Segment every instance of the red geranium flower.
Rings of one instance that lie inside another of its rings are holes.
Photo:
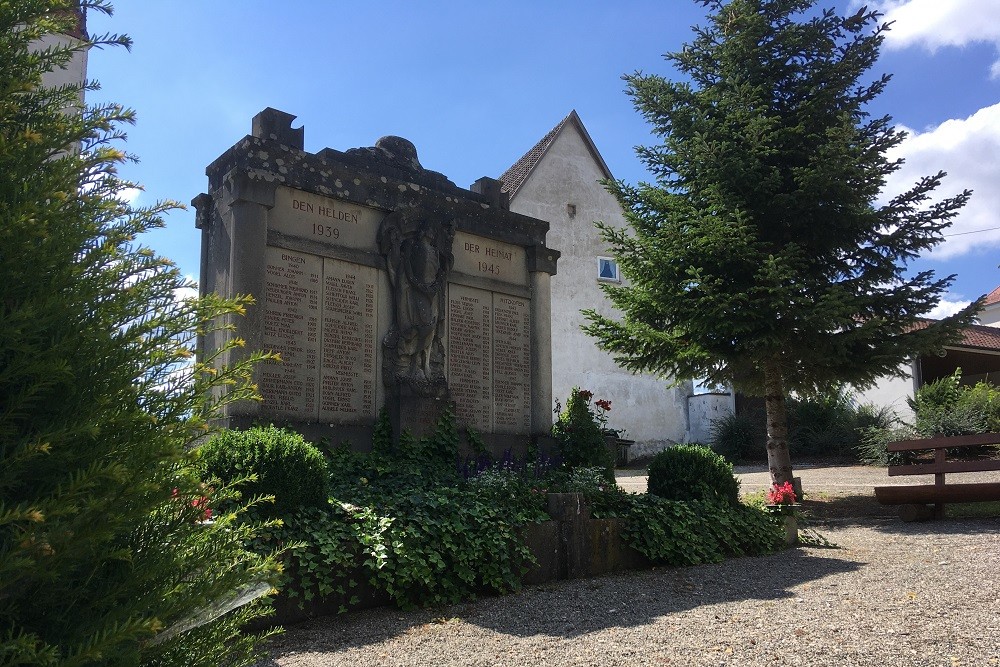
[[[790,482],[786,482],[780,485],[776,483],[767,491],[767,498],[769,503],[774,505],[789,504],[795,504],[796,498],[792,484]]]

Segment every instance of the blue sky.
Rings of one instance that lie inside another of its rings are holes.
[[[135,40],[131,54],[120,48],[91,53],[89,75],[103,86],[88,101],[117,101],[137,110],[138,124],[129,130],[127,149],[142,161],[122,169],[124,175],[145,185],[139,204],[167,198],[186,202],[207,188],[204,167],[248,132],[252,116],[268,105],[299,117],[294,126],[304,125],[306,151],[368,146],[387,133],[413,140],[425,167],[442,172],[463,188],[482,176],[497,177],[571,110],[576,109],[615,176],[634,183],[647,177],[632,148],[651,141],[650,132],[623,92],[622,74],[637,71],[676,76],[661,54],[679,49],[705,16],[700,5],[690,0],[635,1],[615,3],[575,0],[484,2],[348,2],[328,0],[197,2],[190,0],[118,0],[115,17],[90,16],[90,33],[125,32]],[[946,244],[914,265],[958,277],[941,312],[1000,286],[1000,228],[1000,212],[1000,0],[888,0],[876,2],[895,23],[876,71],[894,74],[888,90],[870,110],[888,114],[913,134],[899,152],[908,162],[886,189],[892,193],[941,168],[949,173],[941,194],[974,188],[973,200],[957,221]],[[144,241],[176,262],[185,274],[197,276],[200,249],[192,210],[170,213],[166,227]],[[828,0],[844,14],[862,5],[856,0]]]

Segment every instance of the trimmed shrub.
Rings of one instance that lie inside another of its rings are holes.
[[[732,466],[725,458],[703,445],[678,445],[659,452],[651,461],[648,470],[648,489],[649,493],[668,500],[689,501],[704,500],[737,503],[739,498],[739,481],[734,477]]]
[[[279,516],[304,508],[322,508],[328,504],[328,470],[322,453],[296,433],[270,426],[253,428],[246,431],[224,431],[212,437],[200,450],[206,478],[216,478],[226,483],[242,480],[251,475],[255,475],[256,480],[246,480],[240,485],[244,498],[268,495],[274,495],[274,505],[265,507],[264,512]]]

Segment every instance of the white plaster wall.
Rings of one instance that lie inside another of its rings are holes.
[[[87,51],[80,51],[75,54],[65,69],[54,70],[43,75],[43,85],[48,88],[53,88],[69,84],[80,84],[86,79],[87,67]],[[65,46],[77,41],[72,37],[64,35],[47,35],[37,42],[36,48],[40,51],[53,46]],[[82,107],[83,101],[83,95],[82,90],[78,100]]]
[[[1000,301],[986,306],[981,310],[978,319],[980,324],[993,327],[1000,327]]]
[[[648,446],[683,441],[687,428],[686,412],[690,383],[674,388],[666,381],[646,375],[635,375],[618,367],[609,355],[599,349],[593,339],[579,329],[584,320],[581,309],[594,307],[601,314],[612,315],[614,311],[598,286],[596,257],[609,255],[593,223],[596,219],[619,227],[625,224],[618,202],[597,182],[604,176],[575,123],[568,122],[512,201],[510,210],[548,221],[551,226],[545,243],[562,253],[551,288],[552,370],[553,397],[563,403],[574,386],[592,390],[596,399],[608,399],[613,403],[608,422],[611,427],[627,429],[624,437],[638,441],[643,452],[657,450]],[[566,204],[576,205],[576,214],[570,217]]]
[[[880,379],[876,385],[866,391],[856,391],[856,400],[859,404],[870,403],[880,407],[887,406],[893,409],[898,417],[909,423],[913,422],[914,415],[907,402],[907,398],[912,398],[914,394],[913,365],[908,362],[900,366],[900,370],[905,373],[905,377],[885,377]]]
[[[711,443],[711,428],[715,421],[733,414],[733,399],[730,394],[707,393],[691,396],[688,400],[689,428],[687,440],[694,443],[707,444]]]

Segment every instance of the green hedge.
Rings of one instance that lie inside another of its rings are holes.
[[[739,502],[739,481],[734,477],[732,465],[724,457],[701,445],[677,445],[662,451],[653,458],[648,467],[648,493],[668,500],[691,501],[712,500],[734,504]]]
[[[230,430],[217,433],[201,449],[201,459],[206,479],[217,478],[226,484],[252,476],[256,478],[244,481],[240,486],[244,499],[268,495],[274,495],[274,504],[269,508],[262,508],[262,512],[279,516],[289,514],[301,508],[324,508],[328,503],[329,472],[323,454],[314,446],[308,443],[297,433],[270,426],[252,428],[245,431]]]

